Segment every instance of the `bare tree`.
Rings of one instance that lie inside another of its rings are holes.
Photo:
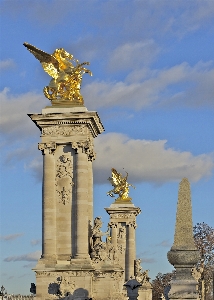
[[[152,295],[152,300],[159,300],[164,293],[164,289],[168,286],[175,272],[174,270],[173,272],[164,274],[160,273],[157,274],[155,278],[152,282],[152,288],[153,286]]]
[[[213,298],[213,283],[214,261],[214,229],[203,222],[204,223],[198,223],[194,226],[193,230],[195,243],[197,247],[200,252],[200,259],[196,265],[196,269],[201,273],[201,277],[199,280],[199,292],[202,300],[212,300]]]

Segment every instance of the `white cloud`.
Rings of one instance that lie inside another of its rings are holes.
[[[141,259],[142,264],[143,263],[149,263],[149,264],[157,262],[155,261],[157,260],[153,258],[143,257]]]
[[[13,140],[21,139],[27,135],[30,136],[39,131],[27,115],[27,114],[32,113],[41,113],[41,108],[45,107],[48,101],[42,94],[38,94],[31,92],[19,95],[11,95],[8,88],[6,88],[0,92],[1,107],[0,116],[1,114],[0,123],[0,130],[2,134],[12,135]]]
[[[191,181],[197,181],[206,176],[210,176],[214,167],[214,160],[212,154],[202,154],[194,157],[190,152],[183,152],[167,147],[167,141],[165,140],[154,141],[148,140],[132,139],[123,134],[115,133],[110,133],[99,136],[95,141],[95,147],[97,155],[94,165],[94,172],[95,182],[102,183],[106,183],[111,173],[112,166],[122,173],[123,169],[129,173],[129,181],[133,183],[136,182],[144,182],[162,183],[172,181],[180,181],[183,177],[187,177]]]
[[[154,41],[155,40],[147,40],[143,42],[130,43],[126,43],[117,47],[113,52],[110,57],[109,64],[110,69],[113,70],[121,70],[134,69],[138,68],[143,65],[148,65],[158,53],[158,48]]]
[[[171,244],[169,240],[164,240],[162,241],[158,244],[155,245],[158,246],[170,248],[172,246],[172,242]]]
[[[9,241],[17,239],[17,238],[22,236],[25,234],[21,233],[16,233],[18,234],[12,234],[4,236],[2,236],[1,235],[0,240]]]
[[[35,267],[36,263],[34,262],[30,262],[32,263],[29,263],[25,265],[23,265],[23,268],[30,268],[31,269]]]
[[[34,240],[30,240],[32,241],[30,242],[32,246],[41,245],[41,239],[32,239]]]
[[[144,109],[149,106],[163,106],[170,107],[187,106],[196,107],[206,105],[204,106],[214,107],[214,99],[213,101],[214,88],[213,84],[214,80],[214,73],[213,62],[208,62],[206,63],[200,62],[192,67],[187,63],[180,64],[167,69],[157,70],[153,70],[145,69],[134,71],[129,74],[124,82],[103,82],[95,81],[91,84],[86,85],[82,90],[82,94],[87,96],[88,101],[90,108],[122,106],[137,109]]]
[[[0,63],[0,71],[2,71],[10,69],[16,66],[15,65],[15,64],[13,60],[11,59],[4,59],[6,60],[1,60]]]
[[[6,262],[24,261],[37,261],[40,257],[42,252],[40,250],[26,254],[15,256],[6,257],[4,260]]]

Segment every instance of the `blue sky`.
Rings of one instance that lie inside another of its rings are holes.
[[[73,0],[53,1],[8,0],[0,2],[1,18],[1,47],[0,76],[1,115],[1,282],[9,293],[29,293],[30,283],[36,281],[32,269],[41,253],[41,204],[42,154],[36,149],[41,134],[26,113],[39,113],[48,103],[42,92],[44,86],[48,84],[50,79],[39,63],[23,46],[23,42],[28,42],[49,53],[53,53],[56,48],[62,47],[82,62],[89,61],[93,77],[87,75],[83,77],[82,92],[87,110],[96,110],[100,116],[106,131],[95,140],[95,148],[98,157],[94,163],[94,216],[102,216],[105,231],[108,221],[108,216],[103,208],[110,206],[112,199],[105,194],[111,189],[107,179],[111,174],[110,168],[114,167],[123,173],[123,167],[129,174],[129,182],[136,186],[136,190],[131,189],[130,194],[135,205],[140,207],[142,212],[137,218],[137,257],[142,259],[142,268],[150,270],[149,274],[153,279],[158,272],[167,272],[172,270],[172,266],[167,262],[166,254],[173,242],[178,185],[182,177],[187,177],[191,183],[193,211],[193,223],[204,222],[214,227],[214,206],[213,202],[214,186],[214,59],[214,2],[210,0],[146,1]]]

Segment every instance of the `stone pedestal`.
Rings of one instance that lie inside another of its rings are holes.
[[[42,212],[43,216],[42,237],[42,255],[35,269],[37,280],[37,299],[50,299],[51,295],[48,294],[48,287],[50,283],[57,282],[57,278],[62,278],[61,287],[63,286],[65,293],[67,288],[70,293],[79,288],[87,289],[89,298],[92,294],[92,280],[94,268],[91,264],[91,260],[89,254],[89,239],[93,217],[93,183],[92,162],[95,157],[93,149],[93,139],[104,130],[103,126],[96,112],[90,112],[84,107],[50,107],[42,110],[42,114],[31,114],[29,115],[32,120],[41,131],[41,141],[38,146],[43,155],[43,200]]]

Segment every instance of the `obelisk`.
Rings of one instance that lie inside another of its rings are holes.
[[[169,293],[169,299],[198,299],[198,294],[196,288],[197,283],[192,274],[192,269],[194,265],[195,265],[199,258],[199,252],[196,248],[194,241],[193,235],[192,214],[191,195],[190,186],[189,182],[187,178],[183,178],[180,183],[178,197],[176,220],[175,230],[174,241],[173,245],[167,255],[169,262],[175,267],[176,271],[176,277],[171,282],[171,289]]]

